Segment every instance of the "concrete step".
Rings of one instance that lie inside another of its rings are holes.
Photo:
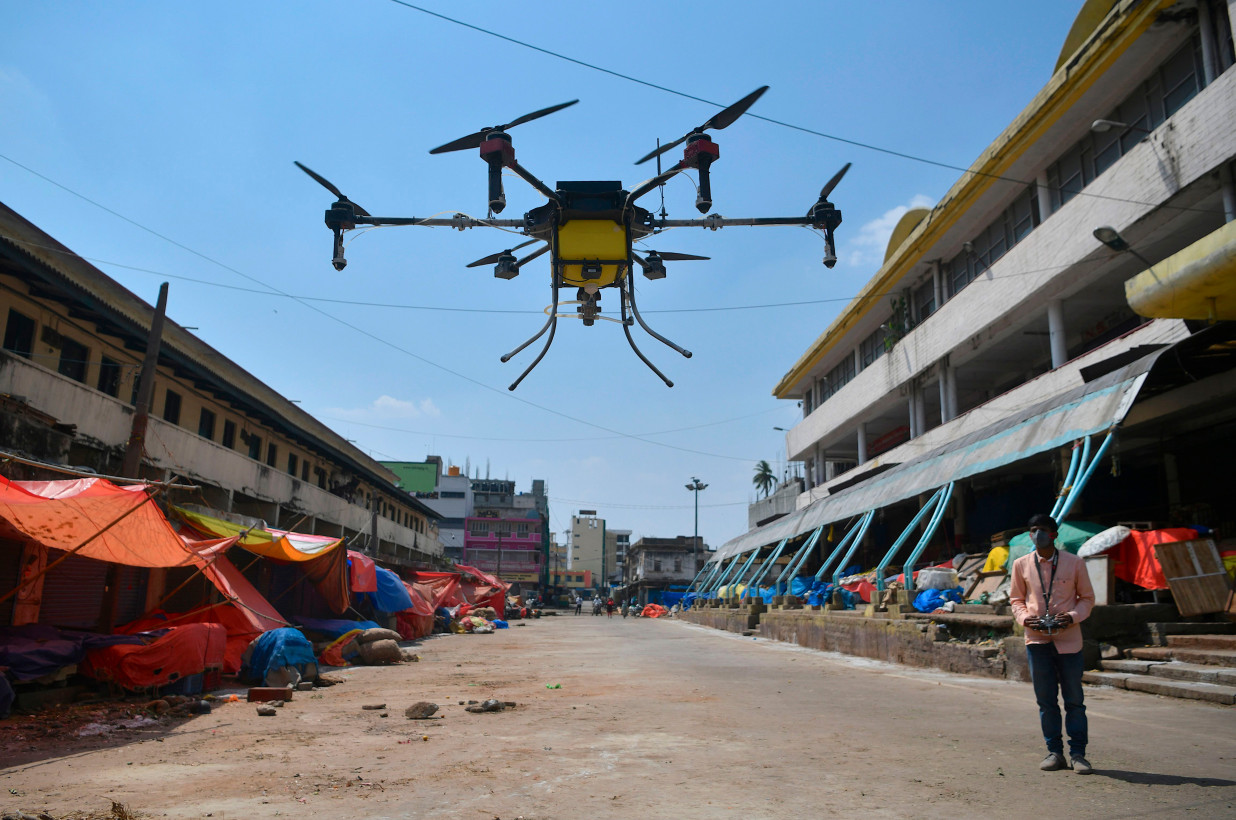
[[[1083,674],[1083,682],[1093,685],[1102,685],[1176,698],[1199,700],[1226,705],[1236,705],[1236,686],[1225,685],[1193,681],[1176,680],[1148,675],[1103,671],[1088,671]]]
[[[1214,683],[1223,685],[1236,686],[1236,668],[1232,668],[1219,666],[1178,662],[1174,662],[1150,664],[1148,672],[1151,676],[1180,680]]]
[[[1167,646],[1172,648],[1185,647],[1192,649],[1221,650],[1236,652],[1236,635],[1216,634],[1175,634],[1166,636]]]
[[[990,615],[1008,615],[1009,607],[1005,605],[963,604],[955,606],[954,613],[959,614]]]
[[[958,612],[949,613],[945,612],[933,613],[907,612],[906,619],[929,620],[939,623],[953,624],[981,628],[987,628],[1011,632],[1014,622],[1013,616],[1009,615],[979,614],[970,614]]]
[[[1147,647],[1130,649],[1126,654],[1140,660],[1169,661],[1173,660],[1185,663],[1202,664],[1225,667],[1236,667],[1236,650],[1201,649],[1167,646],[1165,647]]]
[[[1103,671],[1130,674],[1149,674],[1151,667],[1170,663],[1165,661],[1131,660],[1104,660],[1099,663]]]

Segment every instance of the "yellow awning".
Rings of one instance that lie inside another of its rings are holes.
[[[1236,221],[1233,221],[1125,282],[1126,299],[1136,313],[1144,317],[1210,320],[1236,320]]]
[[[337,547],[342,543],[342,539],[271,529],[248,528],[233,522],[174,506],[173,512],[196,529],[220,538],[241,536],[237,543],[248,552],[282,561],[299,562],[312,560]]]

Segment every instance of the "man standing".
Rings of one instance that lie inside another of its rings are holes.
[[[1090,774],[1093,769],[1085,757],[1088,735],[1082,683],[1083,668],[1081,622],[1089,615],[1094,604],[1094,593],[1083,559],[1055,547],[1058,525],[1049,515],[1036,514],[1027,522],[1034,551],[1015,560],[1011,570],[1010,600],[1016,621],[1024,626],[1030,674],[1040,713],[1041,728],[1048,752],[1039,769],[1051,771],[1069,767],[1063,756],[1062,727],[1058,693],[1063,698],[1065,710],[1064,727],[1068,734],[1071,767],[1076,774]]]

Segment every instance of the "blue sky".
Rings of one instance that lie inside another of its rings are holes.
[[[935,204],[960,174],[748,117],[713,135],[723,155],[713,170],[714,211],[730,217],[805,214],[823,183],[847,160],[855,165],[831,198],[844,213],[834,270],[822,267],[823,240],[801,228],[672,230],[645,246],[711,256],[712,261],[671,264],[665,281],[639,280],[639,303],[651,326],[695,353],[689,361],[641,334],[636,341],[677,386],[669,390],[633,356],[616,324],[561,321],[553,349],[513,395],[505,389],[534,355],[535,347],[505,365],[498,358],[540,328],[549,299],[547,263],[533,263],[509,283],[465,264],[520,240],[494,230],[387,228],[352,234],[347,270],[334,272],[322,212],[334,199],[292,165],[300,159],[372,213],[395,217],[485,212],[485,167],[472,150],[430,157],[428,149],[489,125],[577,97],[579,105],[512,130],[518,161],[544,180],[620,179],[630,187],[653,173],[633,160],[709,118],[718,108],[516,45],[388,0],[176,3],[23,3],[6,10],[5,48],[0,54],[0,199],[148,301],[170,280],[169,315],[379,459],[420,460],[430,453],[528,489],[533,477],[548,481],[554,529],[561,532],[578,509],[597,509],[610,526],[656,537],[692,533],[694,500],[684,486],[694,475],[710,485],[700,496],[700,532],[714,547],[744,531],[756,460],[784,465],[783,433],[801,413],[794,403],[771,398],[774,385],[879,266],[890,229],[907,206]],[[642,15],[634,5],[547,1],[519,6],[427,0],[416,5],[597,66],[725,106],[765,83],[772,87],[751,112],[811,130],[956,166],[968,166],[1047,81],[1080,2],[665,3]],[[665,188],[670,217],[694,218],[694,187],[680,175]],[[518,216],[544,199],[512,177],[504,217]],[[612,290],[601,307],[617,310]]]

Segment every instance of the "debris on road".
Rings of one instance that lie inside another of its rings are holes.
[[[412,705],[406,709],[405,714],[408,719],[419,720],[429,719],[439,708],[437,704],[425,701],[420,701]]]

